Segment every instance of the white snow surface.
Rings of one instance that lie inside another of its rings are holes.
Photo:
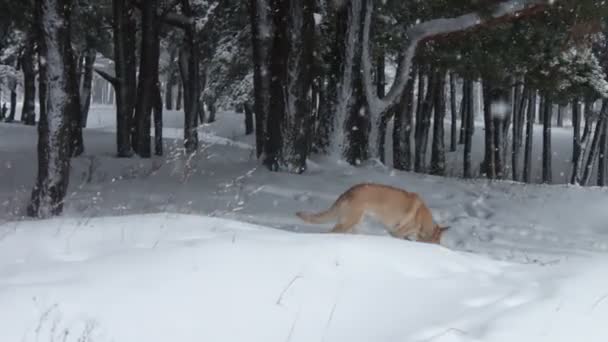
[[[73,160],[71,181],[64,216],[35,222],[21,217],[35,179],[36,128],[0,123],[0,304],[0,341],[159,341],[464,341],[607,341],[605,318],[608,313],[608,190],[561,185],[525,185],[507,181],[465,180],[394,171],[370,162],[355,168],[335,160],[313,157],[305,175],[270,173],[255,161],[252,136],[244,136],[243,114],[218,112],[217,122],[199,127],[202,142],[199,152],[190,159],[181,152],[182,113],[168,111],[165,116],[166,156],[149,159],[114,159],[113,107],[93,105],[85,135],[86,155]],[[440,246],[394,239],[370,218],[358,227],[359,235],[326,234],[331,225],[306,225],[293,216],[296,210],[322,210],[351,185],[365,180],[390,184],[421,193],[439,223],[451,226]],[[571,142],[568,127],[553,130],[556,173],[566,172]],[[461,169],[462,151],[447,154],[451,170]],[[474,139],[481,142],[484,132],[476,126]],[[473,152],[477,165],[482,155],[482,149]]]

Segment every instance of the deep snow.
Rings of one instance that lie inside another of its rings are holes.
[[[334,160],[313,157],[306,175],[269,173],[255,161],[251,136],[244,136],[243,115],[227,112],[218,113],[218,122],[200,127],[202,145],[196,156],[188,159],[181,151],[182,114],[168,111],[165,118],[166,156],[149,159],[114,159],[113,108],[93,105],[85,135],[86,155],[73,161],[71,182],[64,217],[34,222],[21,217],[35,177],[35,128],[12,124],[0,124],[0,217],[6,222],[0,226],[0,341],[63,341],[66,328],[68,342],[88,334],[90,341],[406,341],[571,341],[574,335],[586,341],[605,341],[608,335],[602,320],[608,309],[608,278],[602,275],[608,264],[608,190],[559,185],[525,185],[506,181],[464,180],[398,172],[371,162],[356,168]],[[306,225],[293,216],[296,210],[316,210],[329,206],[336,196],[356,182],[376,181],[420,192],[439,222],[451,225],[442,247],[397,240],[386,236],[379,225],[369,219],[360,228],[364,235],[316,234],[327,231],[331,225]],[[554,130],[554,167],[566,174],[571,143],[567,128]],[[460,168],[461,151],[448,155],[453,171]],[[475,139],[483,139],[481,126],[477,126]],[[478,164],[483,152],[478,149],[474,155]]]

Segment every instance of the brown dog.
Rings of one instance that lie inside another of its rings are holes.
[[[318,224],[328,222],[333,219],[338,221],[330,232],[341,233],[352,232],[352,228],[361,221],[364,214],[370,214],[378,219],[384,224],[391,235],[397,238],[405,238],[411,240],[439,244],[443,232],[449,227],[441,227],[433,222],[432,214],[418,194],[385,185],[370,183],[362,183],[352,187],[339,196],[330,208],[325,211],[318,213],[297,212],[296,215],[306,222]]]

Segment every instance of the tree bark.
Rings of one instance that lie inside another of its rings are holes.
[[[151,125],[152,109],[156,100],[156,92],[158,75],[159,59],[159,26],[160,22],[157,14],[158,0],[147,0],[141,10],[141,38],[140,61],[137,95],[137,102],[135,108],[135,130],[134,139],[132,142],[135,152],[142,158],[149,158],[151,155]]]
[[[177,82],[176,70],[173,65],[178,61],[176,61],[178,49],[174,48],[170,52],[170,64],[167,81],[165,89],[165,107],[168,111],[173,109],[173,90]]]
[[[457,133],[458,129],[457,122],[458,113],[457,109],[456,90],[456,83],[455,76],[452,71],[449,76],[450,88],[450,97],[451,121],[450,144],[450,151],[454,153],[457,149]]]
[[[113,0],[113,30],[115,79],[107,76],[105,78],[114,85],[116,96],[116,118],[117,126],[116,139],[117,157],[122,158],[132,156],[132,146],[135,135],[134,118],[134,111],[137,91],[136,84],[136,64],[135,49],[130,48],[135,45],[136,36],[135,35],[136,25],[134,17],[134,10],[129,0]]]
[[[533,132],[534,122],[536,114],[536,90],[531,89],[528,96],[529,96],[526,123],[526,136],[525,143],[524,160],[523,179],[525,183],[530,183],[532,179],[531,177],[532,173],[532,158],[533,136]]]
[[[471,152],[472,148],[472,140],[474,124],[473,103],[473,80],[465,80],[463,87],[463,107],[464,117],[466,121],[465,123],[464,142],[463,174],[464,178],[472,178],[473,176]]]
[[[437,70],[431,70],[427,88],[422,107],[419,120],[416,124],[416,133],[414,167],[414,172],[424,172],[426,167],[426,155],[428,147],[428,136],[434,103],[434,98],[439,76]]]
[[[579,98],[575,98],[572,103],[572,116],[573,134],[572,163],[575,163],[579,158],[581,148],[580,143],[581,135],[580,137],[581,122]]]
[[[385,85],[386,81],[385,72],[385,56],[384,51],[381,47],[380,50],[381,50],[377,59],[376,70],[376,91],[379,98],[384,97],[385,91]],[[390,115],[385,115],[381,118],[380,123],[378,145],[378,155],[380,162],[384,164],[386,160],[386,154],[385,149],[387,126],[388,122],[390,119]]]
[[[86,127],[87,123],[91,99],[91,94],[93,74],[93,70],[96,57],[96,50],[90,47],[85,51],[84,62],[84,74],[81,86],[80,98],[81,100],[81,105],[82,127]]]
[[[559,127],[563,127],[563,118],[564,106],[560,105],[558,105],[557,118],[557,126]]]
[[[249,103],[245,103],[244,102],[243,107],[245,114],[245,135],[253,134],[254,130],[254,119],[253,110],[250,105]]]
[[[579,184],[583,185],[587,185],[589,182],[595,162],[598,156],[599,148],[600,143],[602,134],[604,130],[604,126],[606,123],[606,117],[608,109],[608,100],[603,100],[600,115],[597,121],[591,144],[584,169],[582,170],[583,172],[582,177]]]
[[[495,170],[496,172],[496,163],[495,128],[495,122],[493,119],[491,107],[492,103],[492,88],[488,81],[483,81],[483,104],[485,133],[484,148],[485,146],[484,160],[482,163],[481,172],[485,174],[487,178],[492,179],[496,177]]]
[[[153,109],[154,118],[155,138],[154,136],[155,146],[155,155],[159,156],[163,156],[163,107],[161,91],[160,87],[157,82],[155,98]]]
[[[437,82],[435,89],[434,102],[434,109],[433,138],[432,143],[431,166],[430,173],[436,175],[445,175],[446,169],[445,145],[444,140],[444,121],[446,113],[445,90],[445,82],[446,74],[444,70],[439,70]]]
[[[39,39],[40,101],[40,110],[38,152],[38,175],[27,210],[28,216],[42,218],[61,214],[63,207],[63,203],[69,183],[70,155],[71,151],[70,140],[70,121],[74,116],[79,114],[79,108],[75,66],[72,54],[71,43],[71,22],[70,17],[72,5],[71,0],[36,0],[35,19],[38,26]]]
[[[415,77],[410,77],[404,93],[400,102],[396,109],[394,117],[393,138],[393,167],[399,170],[411,171],[412,167],[411,142],[411,134],[413,123],[414,89]],[[416,70],[412,70],[412,74],[416,74]]]
[[[271,59],[272,39],[273,33],[272,18],[272,14],[266,0],[250,0],[250,16],[252,31],[252,44],[254,71],[254,106],[255,122],[256,144],[256,154],[259,159],[263,156],[267,140],[266,127],[267,116],[270,111]]]
[[[606,180],[608,169],[608,120],[605,116],[602,120],[602,126],[601,135],[600,139],[598,167],[597,174],[597,186],[606,186]]]
[[[529,92],[526,86],[524,86],[519,96],[518,101],[515,107],[515,111],[513,115],[512,150],[512,178],[515,182],[520,180],[520,155],[522,144],[523,134],[523,130],[525,119],[525,110],[527,102],[529,98],[528,94]]]
[[[551,130],[552,117],[553,109],[553,105],[551,99],[546,96],[541,109],[543,112],[543,149],[542,178],[542,182],[548,184],[552,183],[552,165]]]
[[[183,92],[183,86],[182,84],[178,84],[177,89],[177,96],[175,110],[179,111],[179,109],[180,111],[182,106]]]
[[[35,47],[36,40],[34,28],[31,28],[27,34],[26,38],[25,47],[21,62],[21,65],[23,73],[23,88],[24,92],[23,97],[23,102],[21,120],[25,125],[35,125],[36,119],[35,107],[36,87],[36,83],[35,58],[36,54]]]

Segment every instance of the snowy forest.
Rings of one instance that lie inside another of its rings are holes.
[[[446,176],[446,155],[462,153],[462,165],[449,173],[466,178],[482,177],[532,182],[531,170],[541,168],[543,183],[552,183],[552,127],[571,127],[572,150],[569,183],[606,185],[608,146],[606,116],[608,97],[605,4],[595,1],[430,1],[425,3],[397,1],[249,1],[83,1],[2,1],[1,53],[3,96],[9,104],[2,112],[5,121],[14,123],[18,91],[22,100],[20,123],[39,126],[38,178],[27,215],[42,217],[59,213],[68,185],[70,160],[84,153],[82,128],[86,126],[94,86],[116,107],[116,157],[163,155],[162,128],[163,107],[184,110],[183,143],[187,154],[198,150],[197,125],[215,120],[217,107],[243,112],[246,132],[255,135],[256,155],[271,171],[305,173],[309,155],[326,154],[356,165],[372,160],[402,170]],[[471,157],[474,130],[483,130],[484,159],[476,166]],[[532,159],[534,126],[542,124],[542,161]],[[98,56],[109,61],[105,68],[95,63]],[[475,117],[483,117],[483,127],[474,127]],[[389,134],[393,145],[389,154],[386,145]]]
[[[211,341],[288,342],[292,341],[541,342],[607,342],[608,199],[608,2],[599,0],[0,0],[0,341],[126,342]],[[376,204],[390,220],[356,207],[354,185],[380,182],[382,190],[360,200]],[[410,221],[433,230],[432,243],[393,234]],[[344,219],[348,204],[358,217]],[[337,216],[334,229],[321,218]],[[344,221],[358,222],[349,235]],[[408,195],[388,195],[394,186]]]

